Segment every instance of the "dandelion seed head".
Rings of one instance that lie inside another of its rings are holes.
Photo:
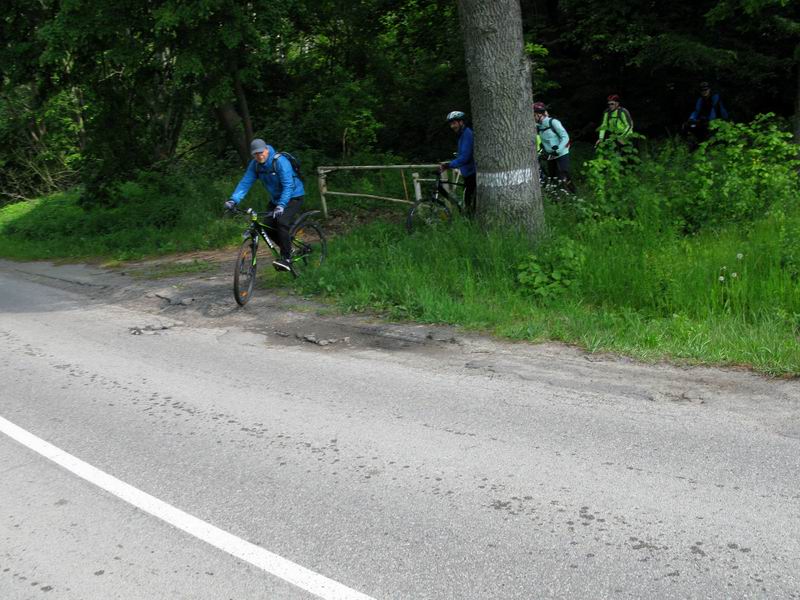
[[[736,272],[732,272],[731,277],[733,278],[737,278],[737,274]]]
[[[737,260],[742,260],[743,258],[743,254],[738,252],[736,256]]]
[[[719,277],[719,281],[722,282],[726,281],[725,280],[725,277],[721,275]]]

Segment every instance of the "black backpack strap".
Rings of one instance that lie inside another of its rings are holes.
[[[561,141],[563,140],[562,136],[558,133],[558,130],[554,127],[552,125],[553,122],[557,122],[560,126],[563,130],[564,129],[563,125],[560,120],[551,117],[550,124],[551,122],[550,129],[551,127],[558,138],[560,142]]]
[[[277,165],[277,163],[278,158],[283,154],[281,152],[277,152],[273,157],[272,166],[272,168],[270,172],[271,175],[276,175],[277,173],[276,169],[277,169],[276,163]]]
[[[289,160],[290,165],[292,169],[293,176],[303,181],[303,177],[299,169],[299,165],[297,159],[291,154],[287,152],[277,152],[273,158],[271,175],[276,175],[276,163],[279,157],[283,156]]]

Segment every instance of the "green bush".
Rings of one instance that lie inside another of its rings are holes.
[[[675,207],[691,231],[708,225],[719,226],[733,221],[741,222],[761,216],[774,204],[792,199],[796,200],[800,191],[798,172],[800,165],[797,156],[797,146],[792,143],[792,134],[781,130],[773,113],[758,116],[750,123],[735,123],[718,120],[712,123],[713,136],[697,150],[688,181],[690,188],[681,196],[683,203]]]
[[[544,301],[554,300],[576,287],[578,277],[585,260],[582,248],[573,240],[562,236],[548,243],[541,244],[538,252],[530,254],[520,263],[517,269],[517,280],[523,289],[534,298]]]
[[[183,173],[152,173],[142,172],[135,179],[113,186],[113,203],[85,209],[80,205],[80,191],[54,195],[4,208],[0,220],[1,233],[0,254],[13,257],[36,258],[102,256],[124,259],[175,251],[186,251],[220,246],[230,242],[238,225],[234,220],[222,221],[222,200],[230,193],[233,183],[216,181]]]

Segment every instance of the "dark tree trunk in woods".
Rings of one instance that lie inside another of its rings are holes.
[[[215,108],[214,111],[216,117],[223,128],[229,142],[237,151],[244,167],[250,162],[249,148],[249,140],[245,140],[240,127],[241,118],[232,105],[227,104]]]
[[[83,91],[77,86],[72,86],[72,92],[75,104],[74,120],[75,120],[78,138],[78,146],[81,151],[84,151],[86,147],[86,135],[84,113],[85,108],[84,103]]]
[[[800,46],[799,44],[795,50],[796,85],[794,116],[794,141],[798,144],[800,144]]]
[[[520,0],[459,0],[458,6],[465,47],[466,66],[474,124],[477,173],[478,216],[483,223],[515,227],[534,237],[541,231],[545,223],[535,153],[535,127],[532,110],[530,64],[524,52]]]
[[[178,144],[184,121],[185,105],[181,98],[175,98],[164,107],[162,112],[154,117],[151,122],[151,126],[155,128],[155,136],[156,142],[153,151],[153,158],[154,162],[165,161],[171,159],[174,155]]]
[[[244,133],[247,142],[249,143],[254,137],[254,129],[245,93],[240,78],[238,71],[235,76],[234,83],[239,111],[242,118]]]

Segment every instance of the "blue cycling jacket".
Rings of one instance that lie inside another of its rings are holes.
[[[286,206],[291,199],[305,194],[303,183],[294,171],[289,159],[281,154],[275,162],[275,149],[268,144],[269,155],[267,160],[263,165],[258,163],[255,159],[251,160],[247,167],[243,176],[231,196],[231,200],[238,204],[244,199],[255,181],[259,179],[268,191],[271,199],[270,204],[274,206]]]
[[[473,154],[474,137],[472,129],[465,126],[461,132],[458,139],[458,152],[456,158],[448,163],[449,167],[454,169],[458,168],[462,176],[469,176],[476,173],[476,169]]]
[[[710,99],[710,106],[706,106],[707,111],[707,120],[712,121],[718,118],[725,120],[729,118],[728,112],[723,105],[719,94],[713,94]],[[696,121],[706,116],[704,115],[703,96],[697,99],[695,109],[688,119]]]

